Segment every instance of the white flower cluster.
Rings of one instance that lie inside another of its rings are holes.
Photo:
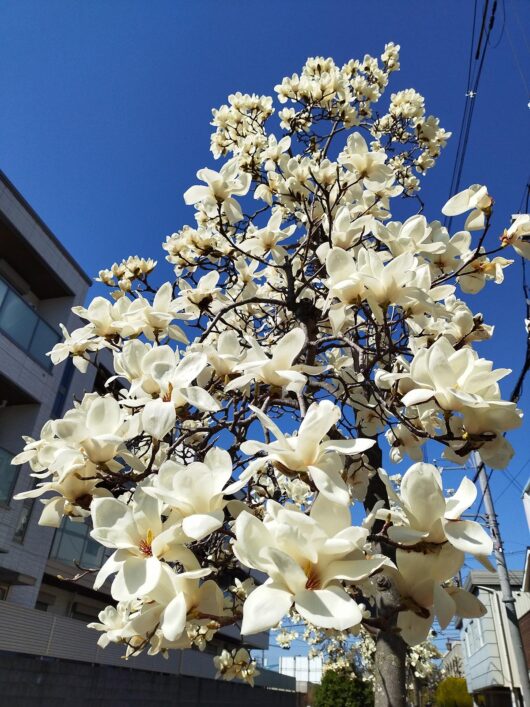
[[[156,266],[157,262],[152,259],[144,259],[137,256],[131,256],[120,263],[114,263],[110,269],[100,271],[99,276],[96,280],[108,286],[113,287],[117,284],[121,291],[127,292],[131,290],[134,282],[137,280],[142,281],[153,271]]]
[[[225,680],[240,679],[245,681],[252,686],[254,685],[254,678],[260,674],[256,667],[256,663],[245,648],[240,648],[229,651],[224,648],[219,656],[214,657],[214,663],[217,670],[217,676]]]
[[[338,68],[331,59],[311,58],[301,72],[275,87],[282,109],[279,132],[271,133],[272,98],[235,94],[214,115],[213,153],[229,157],[217,171],[205,167],[183,198],[195,208],[195,223],[168,237],[164,246],[176,277],[155,288],[149,281],[155,262],[132,257],[99,274],[112,293],[74,310],[84,323],[49,353],[54,364],[68,357],[83,371],[102,347],[111,350],[114,368],[106,394],[88,394],[61,418],[46,423],[38,440],[29,439],[14,464],[28,462],[39,485],[19,498],[45,496],[41,524],[58,527],[64,517],[92,524],[91,536],[113,553],[96,575],[96,588],[108,581],[116,603],[99,616],[100,644],[125,643],[128,656],[147,648],[151,654],[194,645],[202,650],[220,627],[241,621],[244,635],[270,629],[292,613],[317,629],[354,635],[378,618],[379,579],[391,582],[402,596],[397,627],[410,645],[424,641],[435,618],[444,626],[455,616],[480,616],[483,605],[451,582],[469,552],[485,564],[492,544],[478,524],[460,519],[475,497],[472,483],[466,480],[451,498],[444,497],[440,473],[422,460],[421,447],[428,439],[443,446],[445,457],[462,463],[475,451],[491,467],[504,468],[513,452],[503,434],[521,424],[521,411],[501,397],[498,381],[507,374],[479,356],[473,347],[494,332],[460,297],[502,280],[508,260],[496,254],[507,247],[528,258],[529,216],[518,215],[493,247],[487,245],[493,202],[485,187],[475,184],[449,200],[442,211],[451,215],[469,214],[462,230],[451,235],[438,221],[414,214],[402,221],[392,220],[392,203],[418,188],[415,181],[435,160],[447,137],[435,118],[425,116],[424,99],[411,89],[391,95],[388,115],[377,115],[374,108],[399,64],[398,47],[390,43],[379,61],[369,56]],[[220,658],[218,669],[222,676],[252,678],[254,668],[244,652]],[[390,461],[415,460],[397,487],[381,468],[388,442]],[[370,511],[361,526],[352,525],[351,505],[364,500]],[[260,571],[263,582],[255,588],[250,573]]]

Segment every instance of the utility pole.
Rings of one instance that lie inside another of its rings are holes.
[[[509,634],[520,680],[522,699],[521,707],[530,707],[530,683],[526,658],[515,608],[515,600],[511,588],[504,552],[503,546],[487,475],[484,464],[474,452],[474,462],[476,466],[476,477],[478,477],[483,495],[486,514],[486,520],[493,539],[493,551],[496,562],[497,572],[499,576],[502,600],[505,606],[508,622]]]

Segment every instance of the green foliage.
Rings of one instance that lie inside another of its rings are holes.
[[[363,681],[356,677],[351,677],[343,672],[327,671],[323,677],[321,685],[319,685],[315,693],[314,707],[373,707],[374,701],[373,692],[371,684]]]
[[[467,690],[465,678],[447,677],[439,683],[436,692],[435,703],[437,707],[472,707],[473,701]]]

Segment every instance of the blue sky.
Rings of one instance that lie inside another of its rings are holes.
[[[309,0],[254,2],[250,0],[210,0],[184,1],[98,0],[3,0],[0,7],[0,166],[90,275],[131,253],[163,259],[160,241],[193,218],[193,211],[183,205],[182,193],[194,182],[196,169],[214,162],[209,151],[210,111],[234,91],[270,93],[283,76],[299,71],[308,55],[332,56],[338,63],[370,53],[379,55],[387,41],[401,44],[401,71],[392,77],[391,90],[414,87],[426,97],[427,107],[454,136],[435,169],[427,177],[422,191],[428,218],[435,219],[448,194],[464,100],[471,33],[473,2],[446,0],[442,3],[340,0]],[[528,107],[530,5],[522,0],[501,1],[480,87],[462,184],[486,183],[496,200],[493,232],[500,232],[520,203],[530,169],[528,138],[530,111]],[[525,341],[520,263],[509,268],[504,286],[492,286],[469,303],[496,327],[494,340],[478,347],[481,354],[517,372],[521,366]],[[520,566],[528,533],[518,489],[503,472],[494,472],[492,483],[511,566]],[[529,422],[510,437],[518,453],[509,470],[523,486],[530,474]],[[528,410],[530,397],[526,394],[521,405]]]

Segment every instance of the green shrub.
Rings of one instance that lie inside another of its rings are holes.
[[[318,686],[315,693],[314,707],[373,707],[374,702],[373,691],[371,685],[354,676],[352,677],[342,672],[327,671],[323,677],[321,685]]]
[[[436,690],[435,701],[436,707],[472,707],[473,701],[467,690],[466,682],[464,678],[448,677],[440,682]]]

